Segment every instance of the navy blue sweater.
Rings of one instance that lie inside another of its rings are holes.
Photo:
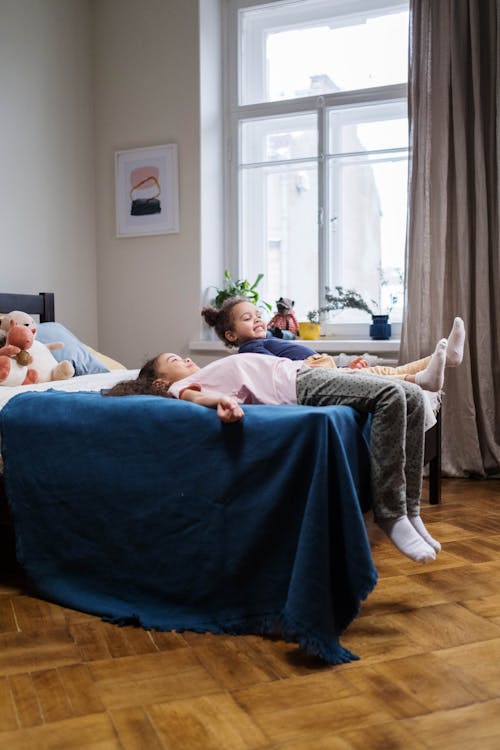
[[[280,338],[266,338],[249,340],[239,347],[238,353],[256,353],[287,358],[293,360],[302,360],[316,353],[315,350],[305,345],[292,340],[278,339]]]

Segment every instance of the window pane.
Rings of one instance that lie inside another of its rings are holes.
[[[329,153],[336,155],[347,154],[344,158],[337,156],[328,160],[329,176],[329,220],[330,284],[354,288],[383,308],[389,308],[391,295],[399,296],[398,308],[401,315],[406,225],[408,127],[406,113],[406,102],[396,101],[355,107],[331,109],[329,113]],[[400,319],[395,309],[392,315],[393,320]]]
[[[354,90],[405,82],[407,78],[408,54],[408,3],[400,0],[387,0],[383,8],[373,9],[373,4],[365,0],[353,0],[347,3],[335,3],[330,0],[303,0],[299,2],[279,2],[240,10],[239,18],[240,40],[240,70],[239,103],[244,104],[295,98],[338,91]]]
[[[401,318],[396,314],[396,307],[401,311],[402,299],[402,282],[406,229],[407,171],[407,156],[405,151],[390,157],[384,156],[366,155],[334,158],[329,162],[330,207],[330,234],[329,238],[332,261],[332,283],[355,289],[369,300],[374,300],[383,308],[390,306],[390,295],[399,295],[399,301],[390,317],[395,321]]]
[[[350,153],[360,151],[372,151],[386,149],[408,149],[408,131],[407,108],[406,102],[394,102],[332,110],[329,114],[329,153],[334,154]]]
[[[279,161],[300,158],[310,158],[317,156],[317,116],[314,112],[305,114],[252,120],[243,122],[241,126],[241,164],[252,164],[270,161]]]
[[[318,290],[317,209],[317,163],[305,161],[298,165],[263,166],[256,168],[241,168],[240,197],[242,268],[243,277],[254,280],[258,273],[265,273],[260,289],[263,299],[273,305],[281,295],[294,299],[297,317],[303,319],[307,311],[317,307]]]

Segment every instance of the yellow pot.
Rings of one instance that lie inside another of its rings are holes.
[[[299,331],[301,339],[310,340],[318,340],[320,337],[320,324],[307,321],[303,322],[299,322]]]

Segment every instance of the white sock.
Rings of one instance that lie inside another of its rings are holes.
[[[463,358],[463,354],[465,338],[465,330],[464,321],[459,317],[455,317],[452,328],[448,338],[448,345],[446,361],[446,367],[455,367],[461,364]]]
[[[376,520],[379,526],[389,538],[397,548],[401,552],[415,561],[425,563],[436,559],[436,555],[431,546],[425,542],[421,535],[417,532],[406,514],[395,519],[388,519]]]
[[[441,544],[430,535],[425,526],[420,516],[409,516],[409,520],[412,525],[420,536],[424,539],[424,541],[438,553],[441,551]]]
[[[447,339],[441,339],[438,343],[427,367],[423,370],[415,374],[415,383],[425,390],[436,392],[442,389],[444,382],[444,371],[446,363],[447,343]]]

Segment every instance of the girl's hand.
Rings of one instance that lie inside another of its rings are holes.
[[[350,369],[362,369],[368,366],[368,362],[360,356],[356,358],[348,365],[349,370]]]
[[[227,423],[235,422],[240,420],[244,417],[244,412],[238,403],[234,399],[224,396],[220,398],[220,399],[217,405],[217,413],[221,421]]]

